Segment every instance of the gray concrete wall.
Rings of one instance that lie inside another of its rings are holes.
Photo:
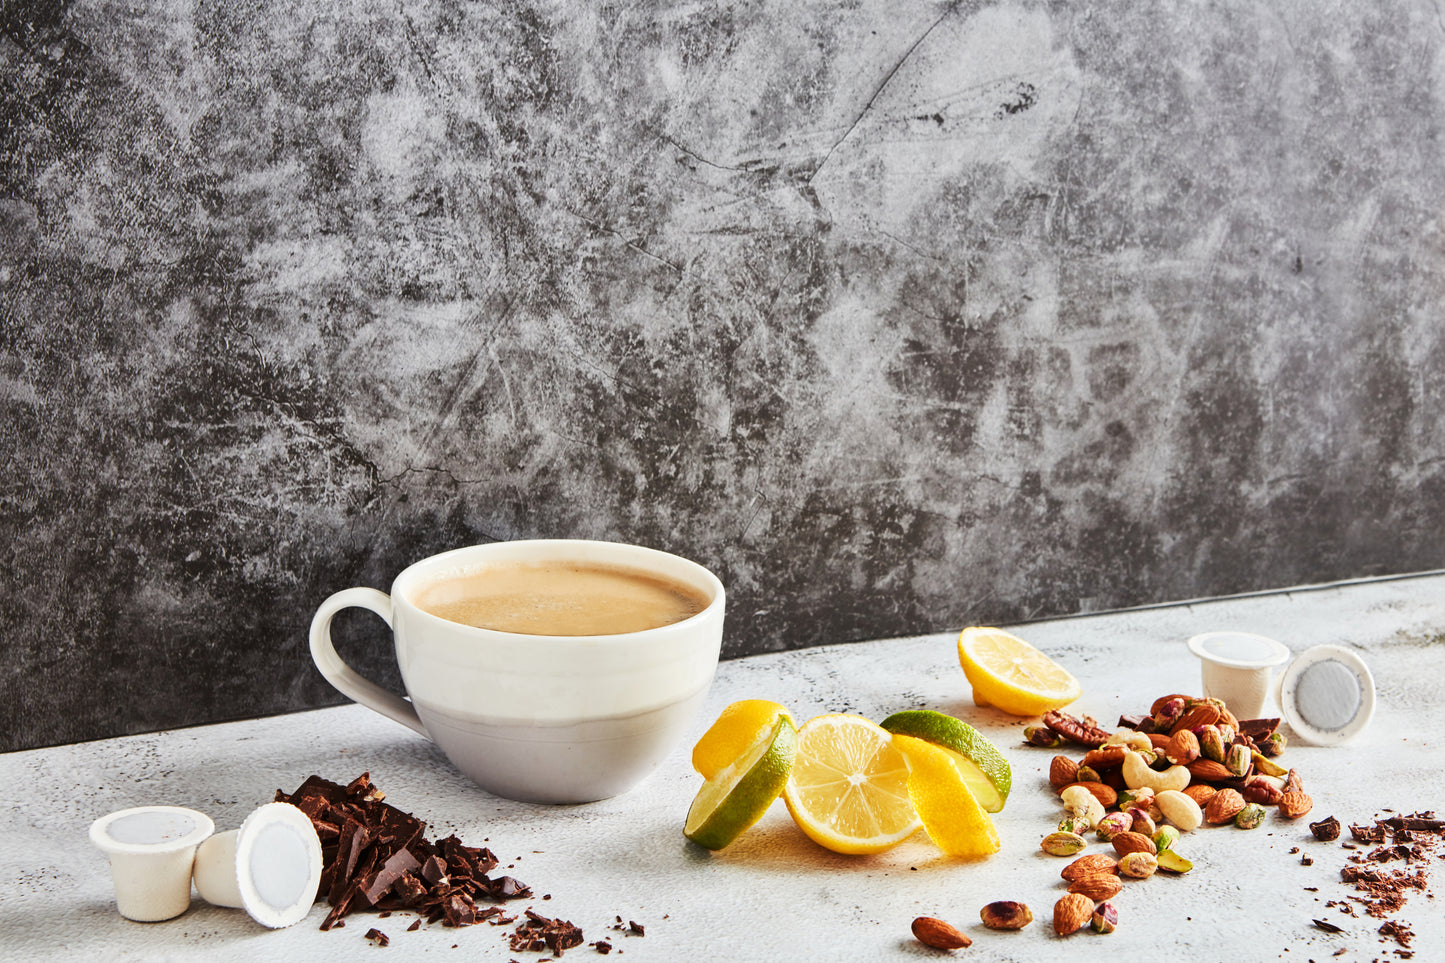
[[[1445,566],[1445,333],[1444,22],[1431,2],[806,2],[607,4],[537,0],[145,0],[0,3],[0,643],[0,750],[337,702],[309,664],[303,630],[324,595],[353,583],[383,587],[409,559],[477,540],[570,536],[636,541],[686,554],[716,569],[731,589],[727,655]],[[384,674],[380,624],[360,614],[341,625],[344,650],[369,671]]]

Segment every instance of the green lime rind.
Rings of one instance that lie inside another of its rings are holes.
[[[916,737],[951,751],[966,784],[984,810],[990,813],[1000,812],[1006,803],[1011,787],[1011,767],[999,749],[970,725],[952,716],[932,710],[905,710],[889,715],[880,726],[891,733]]]
[[[797,748],[796,728],[788,717],[779,717],[769,738],[759,740],[752,751],[724,769],[702,786],[690,807],[684,827],[685,838],[714,852],[727,846],[758,821],[782,792],[790,775]]]

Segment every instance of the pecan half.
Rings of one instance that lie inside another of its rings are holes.
[[[1096,748],[1104,743],[1110,734],[1089,720],[1080,719],[1059,710],[1051,710],[1043,716],[1043,724],[1069,741],[1090,748]]]

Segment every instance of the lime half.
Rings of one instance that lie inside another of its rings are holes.
[[[783,715],[778,717],[774,726],[760,737],[743,755],[705,782],[692,803],[685,822],[684,835],[690,840],[710,850],[718,850],[728,845],[759,820],[783,790],[791,772],[797,745],[796,731],[790,717]]]
[[[910,736],[932,743],[950,751],[966,785],[985,811],[995,814],[1004,808],[1011,786],[1011,767],[1001,751],[970,725],[952,716],[932,710],[905,710],[893,714],[881,722],[881,727],[894,734]]]

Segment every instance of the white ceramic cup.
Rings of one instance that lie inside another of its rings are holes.
[[[436,555],[409,566],[393,582],[390,595],[368,588],[348,588],[329,597],[314,615],[310,632],[311,655],[325,678],[344,694],[433,740],[459,769],[487,791],[506,798],[530,802],[575,803],[603,799],[627,790],[647,775],[680,743],[701,707],[718,664],[726,596],[721,582],[703,566],[671,554],[635,545],[587,540],[527,540],[476,545]],[[534,563],[568,561],[645,571],[681,582],[701,592],[709,601],[702,612],[681,622],[629,634],[598,636],[534,636],[484,629],[449,621],[420,610],[412,599],[419,587],[501,563]],[[330,639],[330,625],[335,613],[349,606],[366,608],[381,616],[392,628],[396,655],[409,702],[362,677],[340,660]]]

